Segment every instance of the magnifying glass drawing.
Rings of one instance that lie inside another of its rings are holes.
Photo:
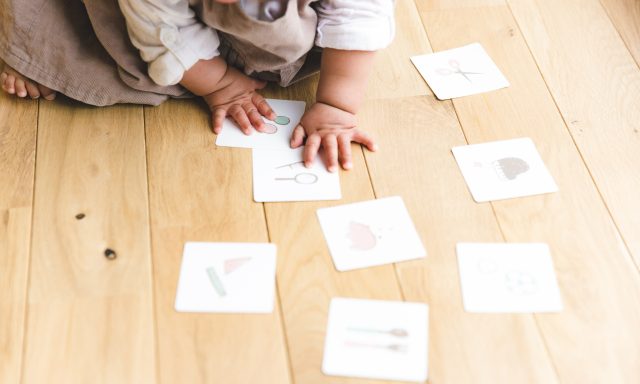
[[[304,162],[302,161],[297,161],[292,163],[283,165],[275,168],[275,169],[279,169],[283,168],[288,167],[292,169],[293,169],[293,166],[299,164],[304,164]]]
[[[294,181],[299,184],[313,184],[317,182],[318,180],[318,176],[314,174],[310,173],[300,173],[295,176],[296,177],[290,178],[276,178],[274,179],[278,181],[289,180]]]

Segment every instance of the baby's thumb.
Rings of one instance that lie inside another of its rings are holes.
[[[254,85],[255,89],[263,89],[265,87],[267,83],[264,81],[254,80]]]
[[[293,148],[297,148],[303,145],[304,141],[305,133],[304,129],[301,125],[297,125],[292,134],[292,136],[290,142],[290,147]]]

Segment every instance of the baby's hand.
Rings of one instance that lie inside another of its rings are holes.
[[[228,67],[224,75],[220,81],[216,91],[203,96],[213,115],[213,129],[216,134],[220,133],[225,116],[230,116],[237,124],[245,135],[250,135],[252,131],[252,127],[261,132],[266,129],[262,116],[272,120],[276,118],[276,114],[262,96],[255,91],[264,88],[266,83],[250,78],[232,67]]]
[[[371,151],[375,151],[378,147],[370,136],[357,128],[356,116],[353,114],[327,104],[316,102],[303,116],[300,123],[293,132],[290,144],[292,148],[300,147],[303,143],[306,131],[307,138],[304,151],[304,160],[305,166],[310,167],[320,147],[324,148],[325,164],[330,173],[338,170],[338,159],[344,169],[352,169],[351,152],[351,141],[363,144]]]

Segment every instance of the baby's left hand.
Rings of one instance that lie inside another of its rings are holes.
[[[324,148],[325,158],[325,165],[330,172],[338,171],[338,159],[345,170],[352,169],[351,152],[351,141],[365,145],[371,151],[377,150],[377,146],[370,136],[357,128],[356,116],[353,114],[327,104],[316,102],[303,116],[300,123],[293,132],[290,144],[292,148],[300,147],[303,143],[306,131],[307,136],[303,158],[305,166],[310,167],[321,146]]]

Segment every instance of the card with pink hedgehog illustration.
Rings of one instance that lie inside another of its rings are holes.
[[[340,271],[344,271],[426,257],[426,252],[402,199],[398,197],[390,197],[377,200],[368,201],[328,208],[319,209],[317,213],[327,243],[336,268]]]

